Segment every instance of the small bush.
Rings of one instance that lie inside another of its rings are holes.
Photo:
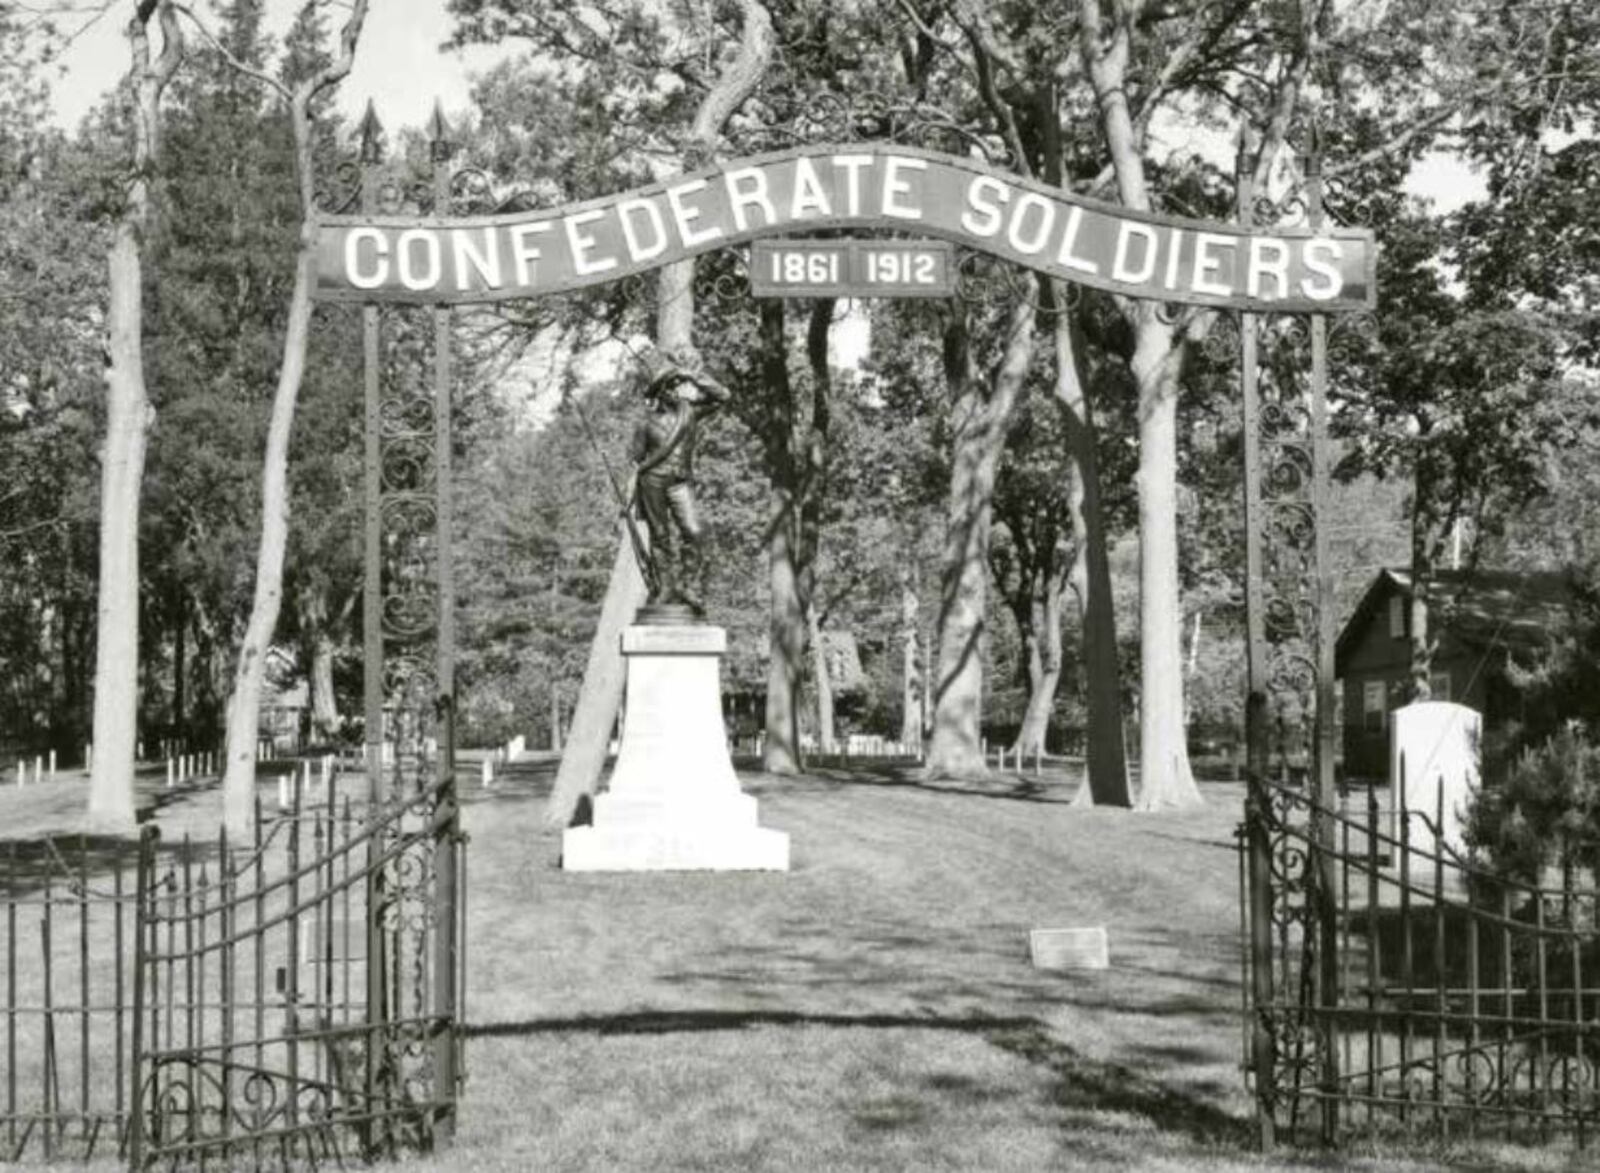
[[[1577,724],[1570,724],[1537,747],[1523,752],[1510,766],[1501,785],[1484,787],[1469,811],[1465,834],[1468,842],[1486,855],[1496,869],[1525,883],[1537,884],[1546,867],[1557,864],[1565,871],[1596,868],[1600,858],[1600,749]]]

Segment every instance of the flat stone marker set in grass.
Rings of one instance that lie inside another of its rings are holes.
[[[1109,965],[1108,933],[1103,926],[1082,928],[1036,929],[1029,933],[1030,957],[1035,968],[1046,970],[1107,969]]]

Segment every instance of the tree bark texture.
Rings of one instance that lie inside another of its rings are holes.
[[[770,489],[767,541],[769,585],[771,600],[763,766],[767,773],[790,775],[799,773],[803,767],[799,738],[800,693],[806,644],[806,608],[803,596],[799,500],[802,492],[794,453],[795,401],[788,370],[784,303],[772,298],[760,306],[761,377],[763,390],[762,432]]]
[[[348,75],[367,10],[367,0],[355,0],[341,32],[341,52],[334,61],[295,89],[289,105],[299,186],[302,221],[295,275],[287,312],[282,359],[269,418],[262,477],[262,513],[252,606],[236,661],[233,687],[227,706],[223,788],[224,821],[231,834],[247,836],[254,820],[256,752],[265,661],[275,633],[282,600],[282,574],[289,524],[288,459],[295,410],[306,363],[312,310],[311,291],[315,282],[317,233],[313,155],[312,107],[315,97]]]
[[[93,719],[93,756],[86,819],[97,830],[130,832],[134,829],[139,653],[139,519],[141,486],[152,411],[145,388],[142,340],[142,249],[152,216],[150,181],[159,152],[161,94],[182,59],[183,43],[176,10],[171,3],[142,0],[127,28],[131,56],[130,81],[134,92],[132,177],[108,255],[107,425],[103,449],[100,508],[98,617]],[[163,52],[151,64],[147,23],[156,14],[163,34]]]
[[[908,569],[901,572],[902,714],[900,741],[907,748],[920,747],[924,734],[925,713],[922,664],[919,652],[920,604],[914,574]]]
[[[1132,371],[1138,388],[1140,460],[1138,483],[1141,558],[1140,579],[1141,652],[1140,779],[1135,806],[1144,809],[1197,804],[1201,799],[1189,766],[1184,729],[1181,645],[1181,606],[1177,568],[1176,492],[1176,427],[1177,381],[1183,339],[1152,302],[1122,302],[1122,308],[1136,334]],[[1139,139],[1129,107],[1126,86],[1135,13],[1132,6],[1116,7],[1108,29],[1100,0],[1079,0],[1080,50],[1100,107],[1100,118],[1122,204],[1140,211],[1152,210]]]
[[[836,745],[832,685],[829,673],[827,656],[814,602],[807,609],[808,630],[816,700],[817,740],[821,752],[827,754],[835,752]]]
[[[569,720],[565,745],[544,815],[547,826],[562,827],[570,825],[584,800],[595,794],[624,693],[626,669],[620,641],[623,630],[630,625],[648,590],[629,538],[622,522],[619,526],[617,550],[578,698]],[[556,734],[556,701],[552,699],[552,735]]]
[[[1131,806],[1123,733],[1120,672],[1105,525],[1101,507],[1094,417],[1073,317],[1059,288],[1054,333],[1057,356],[1055,395],[1065,424],[1072,462],[1069,496],[1076,553],[1069,580],[1078,603],[1085,682],[1087,725],[1085,746],[1087,782],[1079,797],[1092,805]]]
[[[646,589],[625,531],[619,531],[619,544],[595,637],[569,724],[562,758],[545,814],[547,825],[568,826],[581,801],[598,790],[612,729],[622,702],[626,669],[620,649],[620,636],[646,598]],[[771,19],[765,8],[754,0],[741,0],[742,32],[738,51],[699,106],[682,156],[686,171],[706,162],[725,123],[754,90],[771,61],[773,42]],[[679,361],[693,364],[694,263],[692,259],[663,267],[657,285],[657,344]]]
[[[1045,570],[1034,591],[1032,620],[1029,635],[1029,697],[1014,748],[1020,757],[1042,754],[1063,666],[1061,616],[1063,590],[1060,576]]]
[[[944,336],[944,364],[947,382],[955,397],[953,455],[946,535],[941,574],[941,601],[932,735],[924,769],[928,777],[962,777],[986,773],[981,737],[981,708],[989,543],[995,477],[1008,423],[1034,351],[1033,306],[1020,299],[1008,313],[1004,357],[987,390],[972,358],[965,319],[958,310]]]
[[[1172,338],[1173,328],[1148,313],[1138,332],[1132,367],[1140,390],[1140,464],[1137,480],[1141,551],[1141,663],[1140,778],[1135,807],[1145,810],[1194,805],[1203,802],[1191,772],[1187,751],[1183,688],[1182,642],[1177,533],[1177,451],[1176,436],[1178,375],[1182,352]]]

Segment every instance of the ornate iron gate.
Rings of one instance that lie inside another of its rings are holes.
[[[1310,794],[1267,782],[1251,806],[1243,836],[1253,859],[1263,850],[1266,873],[1249,877],[1266,898],[1246,900],[1253,951],[1249,971],[1256,1036],[1266,1035],[1266,1064],[1254,1068],[1263,1130],[1269,1139],[1340,1141],[1363,1134],[1374,1140],[1398,1133],[1543,1142],[1562,1137],[1584,1148],[1600,1126],[1600,892],[1569,870],[1555,886],[1519,881],[1441,845],[1442,806],[1430,814],[1379,809],[1374,791],[1353,808],[1324,805]]]
[[[133,1017],[133,1103],[128,1150],[131,1167],[205,1165],[297,1166],[431,1146],[452,1131],[460,1066],[457,1062],[459,892],[464,862],[452,785],[446,782],[362,811],[332,798],[308,805],[298,788],[290,811],[258,826],[254,842],[242,849],[221,836],[213,843],[189,842],[157,863],[157,829],[144,833],[138,874]]]
[[[1332,1145],[1362,1131],[1374,1139],[1397,1131],[1542,1140],[1565,1133],[1582,1146],[1600,1123],[1600,938],[1596,928],[1597,893],[1568,877],[1556,888],[1519,882],[1438,844],[1445,813],[1379,811],[1373,791],[1352,811],[1340,797],[1334,778],[1333,592],[1326,523],[1330,466],[1327,395],[1329,357],[1365,344],[1374,323],[1370,315],[1240,315],[1237,319],[1244,413],[1247,585],[1246,813],[1240,831],[1246,1067],[1252,1079],[1262,1144],[1309,1139]],[[1300,159],[1301,185],[1288,199],[1315,228],[1323,223],[1324,184],[1315,151]],[[1286,209],[1255,198],[1256,160],[1244,149],[1237,170],[1240,216],[1245,225]]]

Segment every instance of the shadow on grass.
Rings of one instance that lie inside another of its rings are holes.
[[[1116,1112],[1147,1119],[1163,1132],[1178,1133],[1204,1145],[1227,1146],[1247,1151],[1252,1142],[1251,1121],[1228,1113],[1213,1104],[1166,1085],[1133,1068],[1119,1064],[1087,1060],[1081,1053],[1053,1038],[1041,1024],[1034,1023],[1025,1028],[995,1032],[989,1039],[997,1047],[1051,1073],[1053,1102],[1059,1107],[1074,1112]]]
[[[808,769],[800,778],[828,784],[820,789],[831,789],[838,786],[855,786],[906,789],[938,794],[976,797],[1053,805],[1068,805],[1076,794],[1080,780],[1062,775],[1032,777],[995,772],[984,778],[938,779],[925,777],[918,766],[888,762],[864,762],[846,767],[826,766]],[[784,778],[785,789],[791,789],[794,779]],[[750,778],[765,780],[768,776],[757,773]]]
[[[77,894],[82,887],[91,900],[112,897],[114,878],[119,872],[123,878],[122,895],[131,900],[136,888],[139,842],[134,838],[110,835],[68,834],[40,836],[23,840],[0,840],[0,897],[12,899],[26,898],[48,890]],[[156,851],[158,872],[164,860],[180,861],[186,856],[193,865],[216,856],[215,842],[196,840],[186,846],[181,838],[159,839]]]
[[[513,1037],[568,1033],[591,1033],[601,1035],[631,1035],[730,1031],[769,1026],[825,1026],[858,1029],[923,1029],[978,1033],[1038,1028],[1040,1024],[1030,1017],[973,1015],[956,1018],[885,1013],[835,1014],[753,1009],[741,1010],[642,1011],[608,1015],[580,1016],[464,1025],[462,1032],[466,1038]]]
[[[1079,1113],[1114,1113],[1140,1118],[1159,1130],[1207,1146],[1226,1146],[1248,1151],[1252,1142],[1252,1123],[1133,1067],[1093,1060],[1052,1036],[1045,1024],[1033,1017],[984,1015],[946,1016],[882,1013],[838,1014],[752,1009],[734,1010],[643,1011],[604,1015],[542,1018],[466,1025],[461,1033],[468,1039],[530,1037],[565,1034],[616,1036],[737,1031],[765,1027],[831,1027],[845,1029],[927,1030],[970,1034],[1048,1074],[1050,1102],[1075,1117]],[[986,1084],[958,1073],[940,1072],[928,1077],[927,1086],[934,1092],[981,1098],[989,1095]],[[872,1121],[881,1128],[914,1122],[897,1118]],[[1073,1118],[1062,1122],[1065,1129],[1082,1128],[1083,1120]],[[1172,1066],[1180,1057],[1173,1054],[1163,1065]]]

